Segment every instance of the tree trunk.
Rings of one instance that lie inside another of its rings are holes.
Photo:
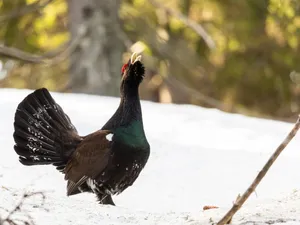
[[[70,58],[70,86],[72,91],[75,92],[87,93],[101,95],[118,96],[119,92],[119,86],[122,62],[122,53],[124,49],[124,46],[120,37],[120,25],[118,16],[118,12],[120,4],[120,0],[68,0],[69,10],[69,23],[71,36],[72,40],[78,33],[79,26],[86,26],[87,32],[73,53]]]

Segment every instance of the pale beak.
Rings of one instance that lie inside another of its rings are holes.
[[[138,61],[141,61],[142,56],[137,54],[138,53],[134,52],[131,57],[130,63],[133,64]]]

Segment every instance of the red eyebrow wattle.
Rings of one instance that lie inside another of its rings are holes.
[[[125,70],[128,66],[128,65],[127,63],[123,65],[121,71],[123,74]]]

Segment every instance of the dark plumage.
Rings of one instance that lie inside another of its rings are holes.
[[[43,88],[35,91],[27,96],[18,106],[15,115],[14,128],[15,130],[13,135],[15,142],[14,148],[19,157],[19,161],[23,164],[28,166],[35,165],[43,165],[52,164],[60,171],[65,174],[65,180],[67,180],[67,194],[68,196],[84,192],[92,192],[96,194],[100,203],[114,205],[111,195],[118,194],[133,184],[148,160],[150,152],[150,148],[144,132],[141,107],[139,97],[138,88],[144,77],[144,67],[140,61],[141,57],[134,53],[128,63],[124,65],[122,69],[121,94],[121,99],[119,107],[114,114],[104,126],[99,130],[86,136],[80,136],[69,118],[51,96],[47,89]]]

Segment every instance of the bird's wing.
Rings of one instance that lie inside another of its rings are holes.
[[[112,135],[112,132],[107,130],[99,130],[85,137],[79,145],[68,162],[65,169],[65,180],[68,180],[67,189],[67,195],[71,195],[79,186],[85,182],[90,178],[93,179],[102,172],[107,165],[111,154],[111,139],[108,135]]]

